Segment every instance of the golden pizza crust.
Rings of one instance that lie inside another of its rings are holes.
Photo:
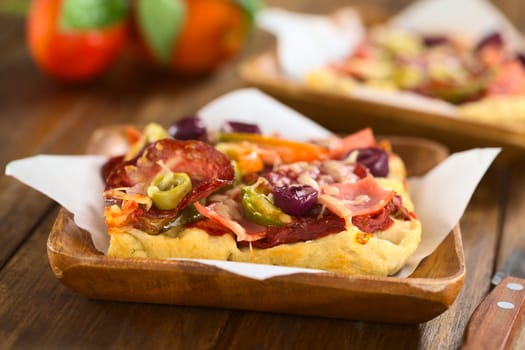
[[[338,73],[328,69],[319,69],[309,72],[305,77],[305,85],[311,88],[322,91],[328,92],[351,93],[354,88],[356,81],[350,77],[346,77],[342,76]]]
[[[184,258],[193,258],[223,260],[230,260],[231,255],[238,250],[236,243],[232,235],[226,234],[219,236],[211,236],[204,231],[199,229],[193,228],[183,230],[180,234],[175,237],[171,237],[163,234],[155,235],[151,235],[139,230],[132,228],[123,228],[122,231],[111,234],[110,245],[106,255],[116,257],[132,257],[155,258],[164,259],[177,257]]]
[[[307,73],[304,78],[304,84],[308,87],[323,92],[327,92],[345,94],[351,94],[357,85],[364,86],[387,92],[394,92],[399,90],[394,83],[386,79],[375,79],[365,82],[360,82],[347,75],[342,74],[329,68],[318,68]]]
[[[525,97],[522,95],[510,96],[489,96],[477,101],[462,104],[457,107],[458,115],[463,118],[484,122],[495,123],[493,122],[515,125],[516,122],[525,122]],[[358,82],[351,78],[326,68],[321,68],[312,71],[307,74],[304,81],[305,85],[311,88],[321,91],[346,94],[350,94]],[[394,87],[386,83],[367,83],[366,85],[385,91],[398,91]]]
[[[112,234],[108,256],[118,257],[165,258],[192,258],[225,260],[263,264],[312,268],[354,275],[360,274],[384,276],[393,274],[400,270],[418,246],[421,238],[421,226],[418,220],[413,219],[408,221],[394,220],[394,225],[384,232],[372,234],[366,243],[359,243],[358,239],[364,234],[356,228],[335,234],[331,234],[315,240],[280,245],[266,249],[246,248],[238,249],[232,236],[228,234],[221,236],[210,236],[204,231],[194,228],[183,231],[180,236],[175,238],[163,235],[150,235],[135,229]]]
[[[508,122],[513,124],[517,122],[525,122],[525,96],[490,96],[478,101],[464,104],[458,107],[458,112],[461,117],[474,120],[490,122],[504,123]]]
[[[284,244],[266,249],[254,249],[244,248],[232,256],[231,260],[263,264],[305,267],[355,275],[359,274],[385,276],[393,274],[401,269],[419,244],[421,237],[421,226],[419,220],[401,221],[396,219],[394,225],[381,234],[373,234],[365,244],[360,243],[356,240],[362,233],[356,228],[336,234],[328,235],[312,241]]]

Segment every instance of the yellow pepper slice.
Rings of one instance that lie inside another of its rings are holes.
[[[125,160],[129,160],[133,158],[143,149],[146,144],[167,138],[169,137],[169,135],[165,128],[163,128],[160,124],[154,123],[149,123],[144,129],[139,139],[134,142],[125,157]]]
[[[168,210],[176,208],[182,200],[192,189],[192,185],[190,177],[185,173],[175,173],[170,171],[170,172],[161,173],[155,177],[147,189],[147,195],[152,199],[154,206],[162,210]]]

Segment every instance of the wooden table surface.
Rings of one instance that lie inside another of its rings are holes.
[[[65,287],[56,280],[49,266],[46,251],[46,239],[58,212],[57,204],[13,179],[4,176],[0,178],[0,329],[0,348],[26,349],[115,348],[193,348],[246,349],[349,348],[364,349],[389,348],[453,349],[459,347],[470,315],[489,290],[490,278],[516,245],[523,245],[522,239],[525,226],[525,161],[494,165],[488,172],[477,189],[461,221],[467,273],[463,288],[452,307],[437,318],[420,325],[397,325],[230,310],[88,300]],[[115,123],[142,123],[156,121],[166,125],[184,115],[190,114],[215,97],[243,85],[233,64],[210,76],[197,79],[186,79],[150,70],[128,62],[121,62],[109,75],[94,83],[83,86],[64,86],[50,80],[38,72],[31,62],[24,44],[24,19],[0,13],[0,165],[4,168],[8,161],[41,153],[81,154],[91,133],[98,127]],[[265,1],[269,5],[285,4],[288,9],[327,13],[349,1]],[[520,0],[501,0],[496,4],[521,30],[525,30],[525,6]],[[271,47],[273,40],[269,35],[256,30],[240,61]],[[355,2],[395,11],[411,1],[369,1]],[[521,334],[520,344],[524,347],[525,342]]]

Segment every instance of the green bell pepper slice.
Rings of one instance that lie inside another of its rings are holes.
[[[273,204],[268,195],[264,193],[264,188],[259,180],[256,183],[250,186],[244,186],[241,190],[241,201],[245,217],[251,221],[264,226],[270,225],[279,226],[284,226],[292,221],[292,217],[285,213],[279,208]]]
[[[163,234],[172,237],[176,237],[185,229],[187,224],[188,224],[204,217],[197,211],[193,203],[182,210],[178,216],[174,220],[164,227]]]
[[[192,189],[192,185],[190,177],[185,173],[175,173],[170,171],[162,173],[156,176],[148,187],[147,190],[147,195],[152,199],[154,206],[162,210],[168,210],[176,208],[182,200]]]

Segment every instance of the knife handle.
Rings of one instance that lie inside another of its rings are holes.
[[[466,331],[464,335],[462,349],[508,349],[512,344],[514,336],[518,335],[521,328],[520,326],[525,317],[525,308],[524,304],[525,296],[525,279],[508,276],[490,292],[480,304],[473,313],[467,325]]]

